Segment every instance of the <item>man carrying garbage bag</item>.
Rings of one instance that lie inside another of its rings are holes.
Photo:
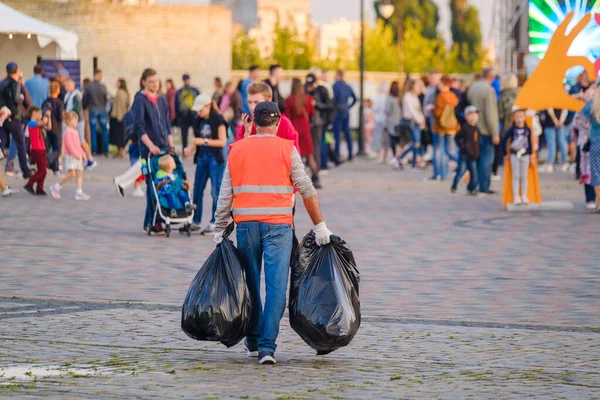
[[[321,246],[329,243],[332,232],[328,230],[321,214],[316,191],[310,178],[306,173],[301,158],[292,141],[276,137],[281,118],[278,106],[272,102],[264,102],[257,105],[253,116],[258,134],[244,139],[233,145],[230,153],[221,188],[216,215],[216,226],[215,243],[221,243],[231,214],[237,226],[237,239],[238,249],[247,268],[246,276],[253,306],[250,330],[244,343],[249,357],[258,357],[260,364],[275,364],[276,341],[286,304],[286,296],[293,237],[292,227],[293,223],[294,187],[302,195],[305,207],[314,225],[317,244]],[[261,265],[264,256],[266,295],[263,311],[260,295]]]

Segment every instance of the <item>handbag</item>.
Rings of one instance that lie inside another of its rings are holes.
[[[590,152],[591,148],[591,143],[589,139],[588,139],[584,145],[582,147],[582,151],[585,152]]]
[[[401,118],[399,126],[399,129],[402,131],[409,131],[409,132],[413,129],[414,123],[411,119],[403,118]]]

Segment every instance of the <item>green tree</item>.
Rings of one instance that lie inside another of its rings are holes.
[[[242,30],[234,37],[232,47],[232,69],[245,69],[252,65],[256,65],[263,66],[263,64],[258,47],[255,40],[249,38],[247,34]]]
[[[446,53],[447,53],[443,39],[439,38],[430,39],[422,35],[422,27],[418,21],[408,19],[405,28],[403,45],[404,55],[404,71],[407,73],[420,73],[428,71],[432,69],[442,69],[445,64]]]
[[[273,44],[272,47],[273,51],[270,57],[270,62],[280,64],[284,69],[295,70],[302,70],[310,68],[316,55],[316,45],[315,40],[310,34],[310,28],[304,35],[300,35],[295,25],[282,26],[278,20],[275,27]]]
[[[413,22],[418,23],[421,29],[421,35],[428,39],[436,39],[440,36],[437,31],[437,27],[439,20],[439,10],[437,5],[431,0],[393,0],[396,10],[390,19],[386,22],[391,28],[394,34],[394,40],[397,40],[397,10],[402,7],[404,15],[405,24]],[[375,1],[374,5],[378,21],[384,21],[379,13],[379,5],[382,1]]]
[[[365,67],[367,71],[394,72],[398,70],[398,49],[393,32],[390,26],[386,26],[383,21],[377,21],[377,25],[374,27],[365,26]],[[360,48],[357,48],[355,59],[358,63],[360,59]]]
[[[450,6],[452,18],[451,29],[454,45],[452,51],[452,62],[457,70],[456,72],[473,72],[481,68],[485,55],[485,51],[483,50],[481,28],[479,20],[478,10],[473,6],[469,4],[468,0],[450,0]]]

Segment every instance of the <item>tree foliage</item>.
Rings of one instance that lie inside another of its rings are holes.
[[[399,6],[403,7],[405,26],[407,22],[419,25],[421,30],[420,32],[422,36],[428,39],[436,39],[440,36],[437,31],[437,26],[439,22],[439,10],[437,5],[431,0],[393,0],[397,11]],[[374,5],[378,21],[384,22],[391,27],[394,34],[394,40],[397,40],[398,19],[396,14],[393,14],[391,18],[387,21],[383,20],[379,13],[379,7],[380,1],[376,1]]]
[[[261,59],[259,50],[256,41],[248,37],[248,35],[242,30],[233,38],[232,49],[232,69],[245,69],[252,65],[257,65],[262,66],[263,63]]]
[[[391,27],[385,25],[382,21],[378,21],[376,27],[365,27],[365,66],[367,71],[394,72],[398,70],[398,48],[395,42],[394,34]],[[360,48],[357,48],[355,56],[356,60],[360,60]]]
[[[393,0],[397,3],[403,2],[405,9],[403,48],[404,54],[404,71],[411,73],[425,72],[434,69],[448,73],[470,73],[481,69],[485,55],[482,45],[482,38],[477,9],[469,5],[467,0],[451,0],[453,46],[447,50],[443,39],[436,29],[439,18],[438,8],[432,0]],[[314,66],[330,70],[341,68],[347,70],[359,70],[360,50],[354,42],[357,38],[348,38],[340,39],[334,54],[321,58],[311,29],[304,35],[300,35],[295,25],[283,26],[277,22],[273,37],[273,41],[268,47],[271,52],[269,57],[261,57],[257,43],[242,31],[233,39],[233,69],[244,69],[253,64],[258,65],[264,68],[273,63],[277,63],[290,70],[306,70]],[[367,71],[394,72],[398,70],[397,19],[393,17],[388,21],[379,18],[375,27],[365,26],[365,66]]]
[[[485,55],[483,48],[481,28],[479,20],[479,12],[475,7],[469,4],[468,0],[451,0],[450,2],[451,16],[452,14],[451,30],[454,44],[451,52],[452,56],[451,60],[458,72],[470,72],[480,69]]]

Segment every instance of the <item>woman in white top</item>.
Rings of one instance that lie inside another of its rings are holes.
[[[402,103],[402,120],[401,125],[405,128],[409,130],[411,139],[411,144],[400,157],[400,159],[404,158],[409,152],[413,151],[412,167],[416,170],[417,163],[417,159],[422,156],[421,139],[421,131],[426,127],[426,120],[422,110],[422,106],[418,96],[425,90],[424,83],[420,80],[414,80],[412,79],[407,82],[406,89]]]
[[[376,96],[374,97],[373,110],[375,113],[375,122],[371,144],[371,149],[378,157],[382,163],[385,163],[387,158],[389,147],[389,136],[384,134],[386,125],[387,115],[386,117],[385,106],[389,88],[389,82],[382,82],[378,87]]]

